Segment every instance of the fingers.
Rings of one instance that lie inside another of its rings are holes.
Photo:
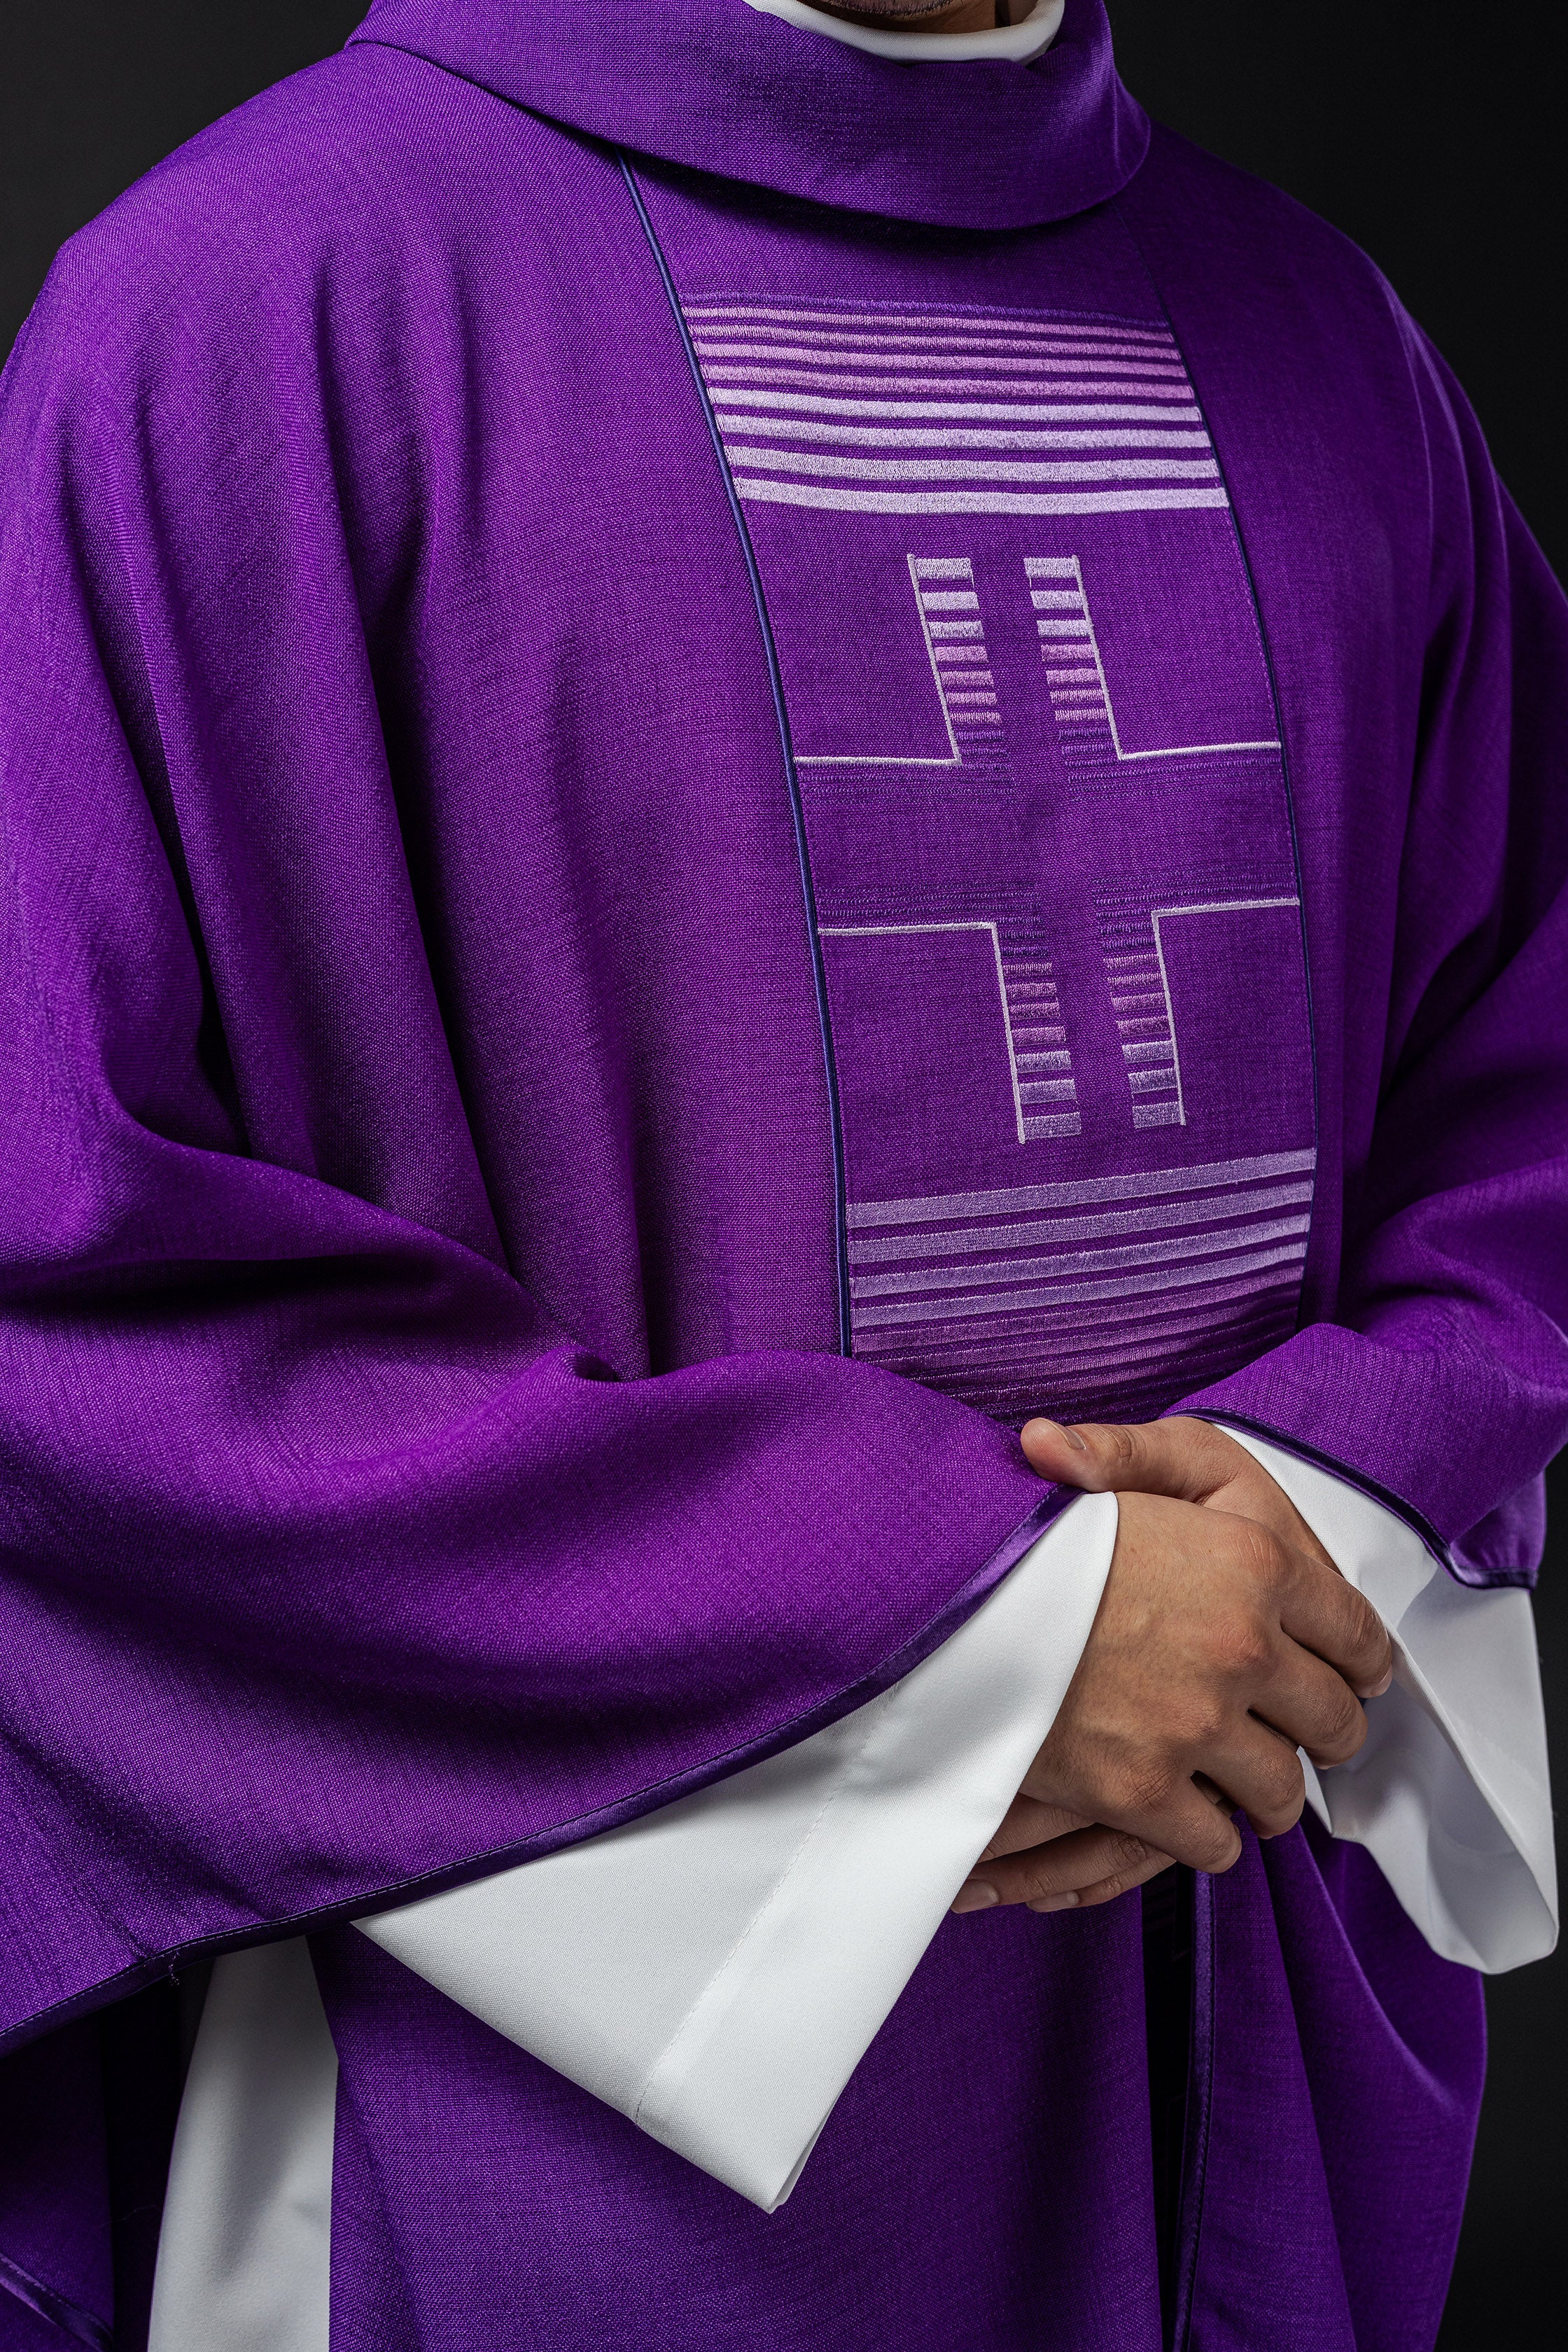
[[[1276,1480],[1229,1433],[1193,1415],[1173,1415],[1151,1423],[1119,1426],[1083,1423],[1068,1429],[1039,1417],[1026,1425],[1021,1440],[1026,1457],[1041,1476],[1093,1491],[1142,1491],[1251,1517],[1275,1536],[1327,1567],[1335,1566],[1329,1554]]]
[[[1177,1419],[1163,1424],[1062,1431],[1036,1422],[1027,1433],[1037,1465],[1054,1471],[1063,1448],[1081,1457],[1074,1483],[1117,1486],[1120,1523],[1110,1574],[1079,1668],[1020,1792],[1043,1809],[1038,1818],[1019,1810],[979,1874],[988,1885],[1010,1855],[1037,1856],[1051,1843],[1046,1808],[1120,1833],[1205,1874],[1228,1870],[1242,1850],[1232,1811],[1244,1814],[1262,1837],[1279,1836],[1299,1821],[1306,1794],[1299,1748],[1324,1766],[1347,1761],[1363,1744],[1367,1725],[1357,1697],[1387,1687],[1393,1648],[1379,1615],[1330,1562],[1246,1511],[1228,1509],[1240,1473],[1205,1503],[1205,1450]],[[1137,1860],[1113,1858],[1099,1879],[1123,1876]],[[1088,1890],[1041,1883],[1038,1900]],[[1224,1792],[1217,1806],[1205,1801],[1204,1776]]]
[[[1092,1801],[1100,1825],[1141,1841],[1143,1845],[1207,1874],[1224,1873],[1239,1858],[1242,1838],[1229,1816],[1235,1801],[1226,1791],[1206,1785],[1189,1762],[1129,1744],[1088,1759],[1086,1769],[1061,1770],[1059,1759],[1052,1765],[1049,1741],[1031,1769],[1031,1780],[1046,1771],[1048,1777],[1045,1801],[1061,1802],[1064,1795],[1081,1811]],[[993,1877],[993,1865],[987,1860],[983,1875]],[[1205,1748],[1219,1745],[1217,1734]]]
[[[1393,1680],[1393,1646],[1386,1626],[1372,1604],[1337,1572],[1283,1549],[1279,1624],[1290,1640],[1334,1667],[1359,1698],[1383,1695]]]
[[[1112,1826],[1139,1839],[1152,1850],[1161,1852],[1205,1874],[1220,1874],[1231,1868],[1242,1852],[1242,1837],[1228,1814],[1235,1801],[1217,1787],[1205,1790],[1192,1778],[1175,1773],[1166,1775],[1156,1769],[1129,1784],[1107,1811]]]
[[[1344,1677],[1317,1655],[1290,1641],[1279,1644],[1279,1662],[1267,1687],[1255,1697],[1251,1713],[1292,1747],[1303,1748],[1315,1765],[1326,1767],[1347,1762],[1363,1747],[1368,1729],[1364,1710]]]
[[[952,1905],[955,1913],[1021,1904],[1040,1912],[1089,1906],[1110,1900],[1169,1867],[1172,1858],[1134,1836],[1095,1824],[1009,1855],[984,1860]]]
[[[1226,1804],[1243,1811],[1258,1836],[1266,1839],[1281,1835],[1295,1826],[1305,1803],[1305,1780],[1295,1745],[1262,1723],[1248,1722],[1212,1751],[1204,1777],[1223,1791]]]
[[[980,1858],[982,1862],[1058,1840],[1069,1833],[1093,1826],[1092,1817],[1019,1792]]]
[[[1237,1455],[1248,1459],[1229,1437],[1208,1423],[1185,1415],[1140,1424],[1120,1425],[1081,1423],[1068,1429],[1042,1417],[1028,1422],[1020,1435],[1025,1456],[1041,1476],[1091,1492],[1137,1491],[1199,1504],[1236,1475]]]

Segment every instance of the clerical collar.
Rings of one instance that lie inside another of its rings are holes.
[[[1103,0],[1064,0],[1056,37],[1026,63],[993,47],[965,59],[963,42],[1009,43],[1041,21],[973,36],[890,36],[919,45],[919,58],[893,58],[861,42],[822,37],[832,20],[718,0],[376,0],[352,41],[380,43],[420,56],[548,119],[628,152],[834,207],[937,226],[998,231],[1064,218],[1108,200],[1134,174],[1148,147],[1148,120],[1117,78]]]
[[[1061,22],[1065,0],[1037,0],[1026,18],[1016,24],[963,34],[899,31],[862,25],[827,16],[804,0],[745,0],[743,4],[805,31],[814,32],[871,54],[901,62],[944,63],[998,61],[1026,64],[1042,55],[1054,40]]]

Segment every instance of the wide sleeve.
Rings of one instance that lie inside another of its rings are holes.
[[[1457,1578],[1478,1584],[1531,1581],[1541,1549],[1542,1468],[1568,1439],[1568,604],[1493,470],[1475,419],[1445,367],[1406,320],[1397,320],[1413,393],[1407,431],[1424,435],[1431,576],[1404,590],[1426,598],[1414,776],[1386,785],[1406,798],[1390,959],[1342,975],[1347,1062],[1381,1061],[1371,1126],[1347,1134],[1343,1253],[1332,1310],[1181,1406],[1248,1427],[1351,1479],[1402,1513]],[[1334,844],[1343,889],[1382,901],[1384,877],[1363,867],[1353,804]]]
[[[963,1628],[894,1689],[795,1748],[608,1836],[362,1923],[365,1933],[441,1990],[766,2210],[784,2201],[829,2113],[1048,1732],[1082,1653],[1109,1570],[1117,1521],[1113,1496],[1076,1500]],[[1388,1627],[1395,1646],[1395,1684],[1368,1708],[1369,1738],[1352,1763],[1318,1774],[1305,1759],[1310,1801],[1327,1829],[1368,1849],[1429,1947],[1455,1962],[1497,1974],[1544,1956],[1556,1941],[1557,1895],[1542,1691],[1527,1591],[1468,1589],[1448,1576],[1405,1521],[1352,1485],[1247,1433],[1237,1432]]]
[[[795,2183],[822,2126],[1047,1734],[1082,1654],[1109,1570],[1118,1522],[1113,1496],[1077,1499],[961,1630],[893,1690],[791,1750],[607,1836],[361,1923],[373,1940],[503,2033],[765,2210],[776,2210]],[[1327,1829],[1368,1849],[1431,1948],[1455,1962],[1497,1974],[1544,1956],[1557,1940],[1557,1896],[1544,1719],[1529,1593],[1520,1589],[1470,1590],[1447,1575],[1404,1519],[1347,1482],[1240,1431],[1237,1435],[1292,1499],[1341,1570],[1380,1612],[1395,1643],[1395,1684],[1368,1708],[1369,1738],[1352,1763],[1320,1774],[1304,1759],[1310,1801]]]
[[[956,1635],[892,1690],[788,1751],[606,1835],[363,1922],[363,1932],[447,1994],[761,2207],[774,2211],[799,2179],[825,2119],[1055,1716],[1102,1591],[1117,1526],[1114,1496],[1075,1501]],[[1309,1801],[1326,1828],[1367,1848],[1430,1947],[1449,1959],[1496,1973],[1542,1956],[1555,1940],[1557,1903],[1542,1707],[1526,1591],[1468,1590],[1447,1574],[1405,1521],[1352,1485],[1245,1433],[1239,1440],[1282,1486],[1349,1580],[1379,1609],[1395,1641],[1395,1683],[1369,1707],[1369,1738],[1352,1764],[1308,1777]],[[259,2310],[290,2347],[323,2342],[335,2056],[300,1940],[226,1957],[215,1972],[181,2113],[159,2253],[153,2352],[191,2352]]]
[[[1326,1829],[1367,1849],[1428,1945],[1447,1960],[1498,1974],[1546,1956],[1558,1939],[1558,1895],[1545,1718],[1530,1593],[1515,1585],[1477,1589],[1448,1575],[1405,1520],[1345,1480],[1240,1430],[1233,1433],[1285,1490],[1344,1576],[1378,1611],[1394,1640],[1394,1678],[1391,1689],[1367,1706],[1368,1738],[1349,1763],[1319,1772],[1303,1758],[1310,1802]]]
[[[609,1835],[359,1924],[367,1936],[451,1998],[766,2211],[786,2200],[835,2105],[1011,1802],[1064,1700],[1097,1613],[1117,1534],[1115,1497],[1076,1500],[960,1631],[895,1687],[802,1744]]]
[[[1114,1496],[1074,1502],[953,1637],[891,1690],[789,1750],[605,1836],[360,1923],[366,1934],[449,1996],[769,2212],[788,2197],[848,2075],[882,2022],[964,1874],[1001,1819],[1069,1683],[1102,1591],[1118,1527]],[[330,2330],[331,2206],[337,2060],[303,1937],[223,1956],[213,1970],[180,2109],[158,2249],[150,2352],[202,2352],[264,2339],[270,2352],[324,2352]]]
[[[177,1958],[387,1903],[605,1830],[790,1746],[892,1685],[959,1626],[1026,1550],[1063,1500],[1028,1474],[1013,1438],[975,1411],[827,1351],[737,1352],[652,1377],[622,1377],[516,1276],[500,1242],[450,1063],[400,845],[355,562],[331,470],[342,451],[291,382],[236,431],[258,362],[209,340],[198,385],[181,357],[189,308],[171,287],[151,343],[125,359],[44,304],[7,374],[0,437],[4,743],[0,747],[0,1619],[7,1869],[0,1910],[0,2032],[25,2037],[157,1978]],[[370,1096],[305,1107],[362,1152],[363,1191],[324,1173],[309,1119],[287,1129],[304,1029],[331,1027],[331,974],[392,951],[412,975],[384,1053],[417,1066],[405,1163],[384,1165]],[[194,897],[187,851],[205,823],[204,854],[252,940],[301,919],[321,950],[315,972],[252,957],[243,990]],[[222,867],[222,818],[265,794],[323,811],[317,856],[274,826],[268,875]],[[318,905],[323,856],[353,866],[374,823],[390,842],[381,864]],[[251,1108],[279,1105],[262,1149]]]

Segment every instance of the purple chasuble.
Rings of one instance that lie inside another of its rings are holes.
[[[1140,1907],[948,1920],[848,2088],[787,2208],[766,2218],[451,2004],[340,1923],[595,1833],[792,1743],[894,1681],[960,1625],[1068,1498],[1028,1475],[1011,1433],[1029,1411],[1143,1417],[1194,1402],[1326,1465],[1403,1514],[1467,1583],[1529,1582],[1540,1546],[1540,1468],[1568,1434],[1563,604],[1451,381],[1362,256],[1287,200],[1150,126],[1116,80],[1100,0],[1078,0],[1036,65],[895,66],[731,4],[381,0],[350,48],[205,132],[65,249],[5,378],[5,1087],[0,1528],[8,1766],[4,2066],[23,2122],[0,2166],[0,2347],[140,2342],[168,1976],[200,1956],[310,1927],[342,2066],[333,2203],[333,2352],[1426,2352],[1456,2235],[1482,2070],[1479,1982],[1430,1953],[1363,1853],[1300,1830],[1195,1889],[1178,2208],[1163,2314]]]

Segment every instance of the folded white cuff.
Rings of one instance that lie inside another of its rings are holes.
[[[996,1827],[1065,1696],[1100,1602],[1116,1537],[1115,1499],[1087,1496],[1072,1505],[963,1627],[902,1682],[840,1722],[774,1757],[601,1838],[361,1923],[362,1932],[492,2026],[768,2211],[787,2197],[835,2101],[910,1975],[952,1895]],[[1368,1707],[1370,1735],[1356,1759],[1308,1780],[1310,1800],[1333,1834],[1364,1844],[1434,1950],[1493,1973],[1543,1955],[1555,1941],[1557,1907],[1543,1717],[1528,1594],[1471,1590],[1454,1581],[1401,1518],[1344,1481],[1244,1432],[1232,1431],[1290,1497],[1347,1578],[1378,1608],[1395,1641],[1395,1685]],[[302,1943],[237,1954],[218,1961],[181,2114],[160,2252],[151,2352],[325,2352],[334,2057]]]
[[[1093,1622],[1115,1541],[1115,1499],[1083,1497],[1039,1539],[974,1616],[917,1669],[875,1700],[792,1748],[621,1828],[550,1856],[359,1923],[368,1937],[473,2013],[768,2211],[786,2198],[834,2103],[904,1986],[962,1882],[999,1823],[1058,1709]]]
[[[1396,1680],[1388,1694],[1368,1705],[1369,1736],[1355,1759],[1320,1775],[1306,1765],[1310,1801],[1333,1835],[1364,1845],[1430,1946],[1443,1957],[1493,1974],[1550,1953],[1557,1937],[1558,1906],[1545,1727],[1530,1597],[1521,1588],[1475,1590],[1455,1581],[1403,1519],[1343,1480],[1227,1424],[1227,1431],[1271,1473],[1345,1576],[1377,1609],[1394,1640]]]

